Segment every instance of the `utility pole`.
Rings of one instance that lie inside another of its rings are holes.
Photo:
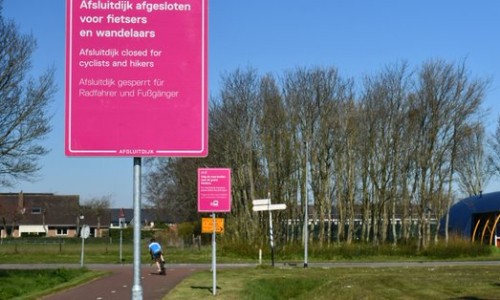
[[[305,166],[305,206],[304,227],[304,268],[308,268],[308,235],[309,237],[308,230],[308,222],[309,224],[308,217],[308,187],[307,189],[308,183],[308,143],[306,140],[305,145],[305,155],[306,159]]]

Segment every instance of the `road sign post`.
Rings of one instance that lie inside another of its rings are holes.
[[[140,176],[142,167],[141,158],[162,156],[177,157],[204,157],[208,155],[208,88],[207,84],[208,64],[208,0],[185,0],[181,3],[171,3],[156,1],[95,1],[66,0],[66,75],[65,154],[69,156],[96,156],[133,157],[134,175],[134,281],[132,289],[132,300],[142,300],[142,288],[140,284],[140,204],[141,195]]]
[[[205,212],[209,213],[220,212],[230,212],[231,208],[231,169],[227,168],[198,168],[198,212],[202,213]]]
[[[216,233],[218,225],[215,212],[230,212],[231,208],[231,169],[227,168],[198,168],[198,212],[211,212],[212,220],[212,261],[213,283],[213,295],[216,296]]]
[[[123,229],[125,225],[125,218],[124,214],[123,209],[120,209],[119,221],[120,235],[120,242],[119,255],[119,259],[120,263],[123,263]]]
[[[275,210],[282,210],[286,209],[286,204],[272,204],[270,198],[266,199],[257,199],[252,201],[253,206],[252,209],[254,211],[268,211],[269,215],[269,234],[271,250],[271,255],[272,265],[274,268],[274,241],[273,232],[272,211]]]
[[[83,225],[80,233],[82,241],[81,250],[81,267],[85,266],[84,265],[84,242],[90,235],[90,227],[87,225]]]
[[[212,243],[212,265],[213,283],[212,292],[215,297],[216,293],[216,217],[214,212],[212,215],[213,220],[213,224]]]

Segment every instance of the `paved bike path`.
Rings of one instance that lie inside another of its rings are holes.
[[[133,283],[133,268],[131,264],[118,267],[108,266],[88,266],[89,269],[111,271],[112,273],[108,276],[103,277],[79,286],[48,296],[42,299],[49,300],[65,300],[69,299],[76,300],[87,300],[91,299],[98,300],[131,299]],[[141,283],[143,299],[161,299],[172,289],[186,277],[197,270],[191,267],[180,267],[169,269],[166,276],[150,273],[157,268],[147,266],[141,267]]]
[[[72,288],[58,292],[54,294],[43,297],[44,300],[98,300],[131,299],[134,277],[132,264],[86,264],[85,267],[92,270],[110,271],[110,275],[105,276]],[[161,299],[171,290],[184,279],[193,273],[199,271],[211,269],[211,264],[166,264],[167,275],[161,275],[155,274],[157,268],[148,264],[141,265],[141,278],[140,283],[142,290],[142,299],[152,300]],[[0,269],[46,269],[69,268],[80,268],[80,264],[0,264]],[[255,264],[222,264],[217,266],[217,268],[226,268],[255,266]]]
[[[132,264],[87,264],[85,267],[92,270],[110,271],[110,275],[99,278],[76,287],[70,288],[42,298],[45,300],[98,300],[131,299],[134,277]],[[186,277],[195,272],[203,270],[210,270],[210,264],[176,264],[166,265],[167,269],[167,275],[162,275],[154,274],[157,267],[146,264],[141,266],[141,278],[140,283],[142,290],[143,299],[152,300],[161,299],[172,289]],[[80,264],[0,264],[0,269],[39,269],[80,268]]]

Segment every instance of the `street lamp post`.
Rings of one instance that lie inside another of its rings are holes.
[[[307,189],[308,181],[308,144],[306,140],[305,145],[305,149],[306,153],[305,155],[306,159],[305,166],[305,206],[304,227],[304,268],[308,268],[308,235],[309,237],[308,230],[308,222],[309,224],[308,217],[308,187]]]

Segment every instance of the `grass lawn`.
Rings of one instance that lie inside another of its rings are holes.
[[[357,268],[339,267],[327,269],[312,267],[306,269],[298,267],[276,268],[265,267],[236,269],[219,269],[217,273],[217,298],[222,299],[500,299],[500,273],[495,266],[413,267],[371,268]],[[59,263],[80,264],[81,241],[57,240],[61,243],[41,242],[36,243],[21,243],[17,241],[10,243],[0,243],[0,299],[37,299],[43,294],[51,293],[57,290],[77,285],[103,274],[80,269],[66,270],[2,270],[1,263]],[[437,248],[429,255],[410,255],[398,252],[394,253],[393,247],[386,247],[390,252],[361,245],[354,245],[350,247],[333,247],[321,255],[311,249],[309,258],[311,263],[324,261],[335,262],[427,261],[438,260],[500,260],[500,253],[497,247],[488,252],[476,252],[479,248],[460,244],[455,247]],[[194,299],[212,297],[212,276],[210,272],[202,271],[180,283],[165,299]],[[85,245],[85,264],[96,263],[119,264],[119,248],[117,243],[106,243],[90,240]],[[167,263],[211,263],[211,246],[198,248],[166,248]],[[217,253],[217,263],[258,263],[257,253],[236,254],[238,251],[228,251],[221,247]],[[285,262],[300,262],[303,257],[303,251],[277,252],[276,263],[280,266]],[[124,243],[123,248],[123,259],[125,263],[132,263],[133,248],[131,243]],[[149,263],[150,259],[145,241],[141,247],[142,263]],[[270,266],[269,252],[265,251],[263,261],[264,266]]]
[[[43,296],[78,285],[84,282],[103,276],[108,273],[99,271],[91,271],[84,269],[64,269],[42,270],[0,270],[0,299],[21,299],[25,300],[34,299],[38,299]]]
[[[55,243],[49,244],[42,244],[6,244],[0,245],[0,264],[5,263],[19,263],[26,264],[49,263],[58,263],[79,264],[81,259],[81,243],[68,243],[60,245]],[[116,264],[120,263],[120,249],[118,244],[111,244],[87,242],[84,247],[84,262],[87,264],[97,263],[110,264]],[[211,247],[204,247],[199,250],[194,248],[181,249],[175,248],[166,248],[165,253],[168,263],[211,263]],[[133,246],[130,242],[122,246],[122,259],[124,263],[133,263]],[[147,250],[147,245],[145,242],[141,249],[141,258],[142,263],[149,263],[151,258]],[[246,259],[221,258],[221,261],[238,262],[247,262],[250,260]]]
[[[451,267],[354,268],[307,268],[273,268],[229,269],[217,271],[217,299],[500,299],[500,273],[497,266],[457,266]],[[202,299],[211,296],[213,282],[211,273],[207,271],[197,273],[185,280],[163,299]]]

